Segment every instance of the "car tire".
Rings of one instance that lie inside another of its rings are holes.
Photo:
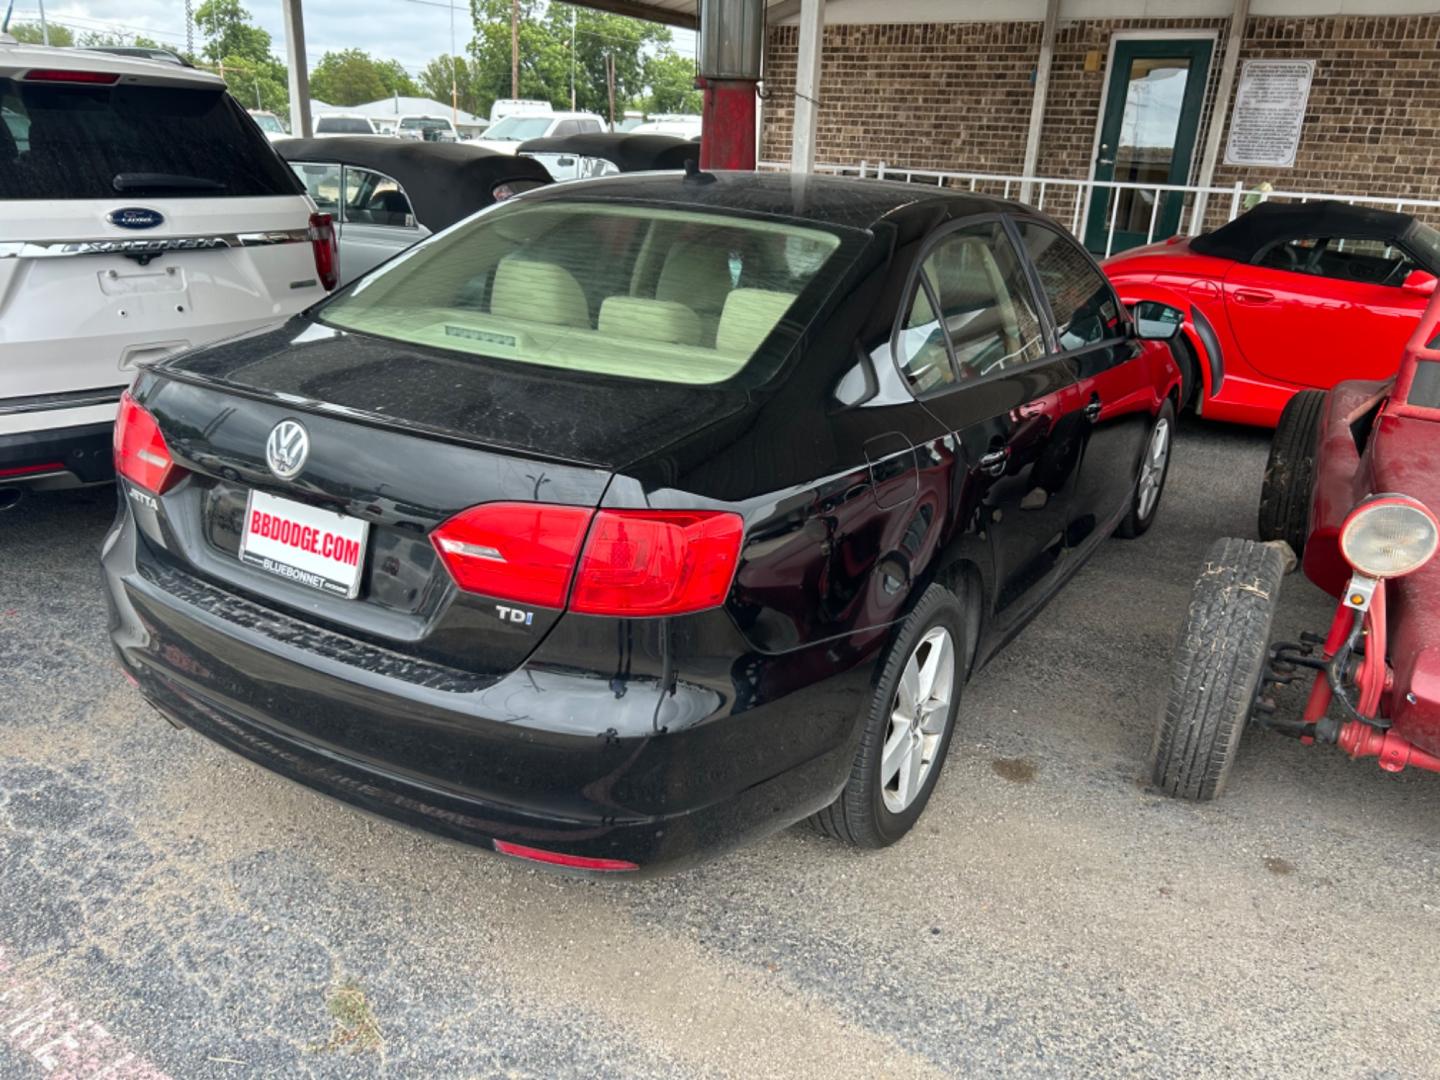
[[[1294,395],[1283,409],[1272,440],[1262,485],[1258,517],[1258,535],[1263,541],[1285,540],[1298,557],[1302,556],[1307,537],[1317,438],[1327,393],[1319,390],[1304,390]]]
[[[1266,664],[1270,630],[1286,565],[1278,547],[1229,537],[1216,541],[1208,551],[1205,568],[1194,587],[1187,616],[1175,649],[1169,693],[1152,745],[1152,785],[1170,796],[1205,802],[1222,794]]]
[[[904,622],[881,663],[880,673],[864,709],[862,738],[845,787],[833,804],[808,819],[821,833],[861,848],[881,848],[900,840],[919,819],[939,778],[955,725],[964,679],[965,658],[969,656],[964,609],[953,593],[939,585],[930,585]],[[948,647],[948,701],[939,702],[939,676],[932,680],[929,709],[907,709],[901,692],[922,678],[926,663],[933,660],[941,670],[946,667],[944,656],[935,650]]]
[[[1181,383],[1178,407],[1178,411],[1182,411],[1191,406],[1197,393],[1198,361],[1194,348],[1184,336],[1184,332],[1180,330],[1170,342],[1171,351],[1181,375]]]
[[[1130,510],[1116,530],[1116,535],[1128,539],[1137,538],[1149,530],[1157,515],[1166,482],[1173,449],[1176,416],[1173,402],[1167,399],[1153,425],[1140,461],[1139,472]]]

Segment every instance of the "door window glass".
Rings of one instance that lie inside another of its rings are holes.
[[[302,183],[319,210],[337,216],[339,211],[342,168],[336,164],[292,162],[290,167]]]
[[[1123,182],[1166,184],[1170,179],[1191,63],[1187,56],[1135,57],[1130,60],[1120,130],[1114,154],[1114,179]],[[1148,233],[1156,192],[1119,188],[1114,215],[1117,230]]]
[[[347,167],[345,171],[345,197],[344,220],[351,223],[413,228],[415,222],[408,198],[397,182],[385,175],[361,168]]]
[[[999,221],[960,229],[947,235],[932,251],[924,263],[924,275],[931,284],[940,319],[953,352],[955,367],[952,377],[963,380],[981,377],[1027,363],[1044,356],[1045,348],[1040,322],[1018,257]],[[922,326],[914,321],[924,313],[912,309],[909,332],[918,334]]]
[[[1092,259],[1078,244],[1050,228],[1027,222],[1019,225],[1026,249],[1035,265],[1054,317],[1061,350],[1068,351],[1120,336],[1123,330],[1119,305],[1109,284]]]
[[[955,382],[955,373],[950,361],[944,331],[930,301],[927,288],[917,287],[910,311],[901,329],[898,342],[900,366],[912,389],[919,395]]]
[[[1409,273],[1419,266],[1414,259],[1390,241],[1371,238],[1317,237],[1299,237],[1272,246],[1264,251],[1256,262],[1261,266],[1341,280],[1369,284],[1401,285]]]

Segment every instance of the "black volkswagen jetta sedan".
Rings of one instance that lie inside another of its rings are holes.
[[[702,173],[621,177],[533,190],[436,235],[277,329],[180,355],[140,373],[123,403],[115,436],[121,510],[103,550],[113,640],[123,667],[162,714],[269,768],[355,805],[512,856],[584,871],[640,871],[673,865],[810,816],[823,831],[864,847],[893,843],[918,819],[940,774],[966,682],[1112,531],[1137,536],[1153,521],[1166,475],[1178,378],[1162,317],[1137,325],[1084,250],[1045,216],[1018,205],[923,187],[831,178]]]

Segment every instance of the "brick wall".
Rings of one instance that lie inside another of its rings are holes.
[[[1038,22],[834,25],[825,28],[817,160],[836,163],[875,162],[973,172],[1018,174],[1022,167],[1041,26]],[[1240,58],[1315,59],[1316,69],[1294,169],[1216,168],[1216,185],[1272,183],[1277,189],[1440,198],[1440,36],[1440,15],[1396,17],[1251,17]],[[1038,169],[1041,176],[1082,178],[1088,174],[1111,36],[1118,30],[1219,30],[1191,171],[1198,171],[1223,53],[1226,18],[1063,21],[1058,29]],[[798,28],[780,25],[768,31],[762,159],[783,161],[789,157]],[[1057,193],[1045,207],[1063,218],[1069,213],[1068,201]],[[1085,71],[1086,56],[1098,53],[1099,70]]]

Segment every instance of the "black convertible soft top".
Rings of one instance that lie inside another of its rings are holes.
[[[549,184],[552,178],[540,162],[461,143],[433,143],[370,136],[288,139],[273,144],[286,162],[336,163],[374,170],[392,177],[403,187],[418,221],[432,231],[438,231],[496,202],[491,191],[500,183],[523,179]]]
[[[1397,240],[1414,224],[1414,218],[1407,214],[1356,206],[1335,200],[1325,200],[1305,203],[1264,202],[1216,230],[1196,237],[1190,243],[1191,249],[1202,254],[1244,262],[1251,262],[1256,255],[1277,242],[1299,237],[1341,237],[1357,239]]]
[[[518,147],[518,153],[572,154],[576,156],[598,158],[610,161],[622,172],[681,170],[687,159],[699,159],[699,143],[674,136],[656,133],[591,132],[564,136],[539,138],[526,141]]]

